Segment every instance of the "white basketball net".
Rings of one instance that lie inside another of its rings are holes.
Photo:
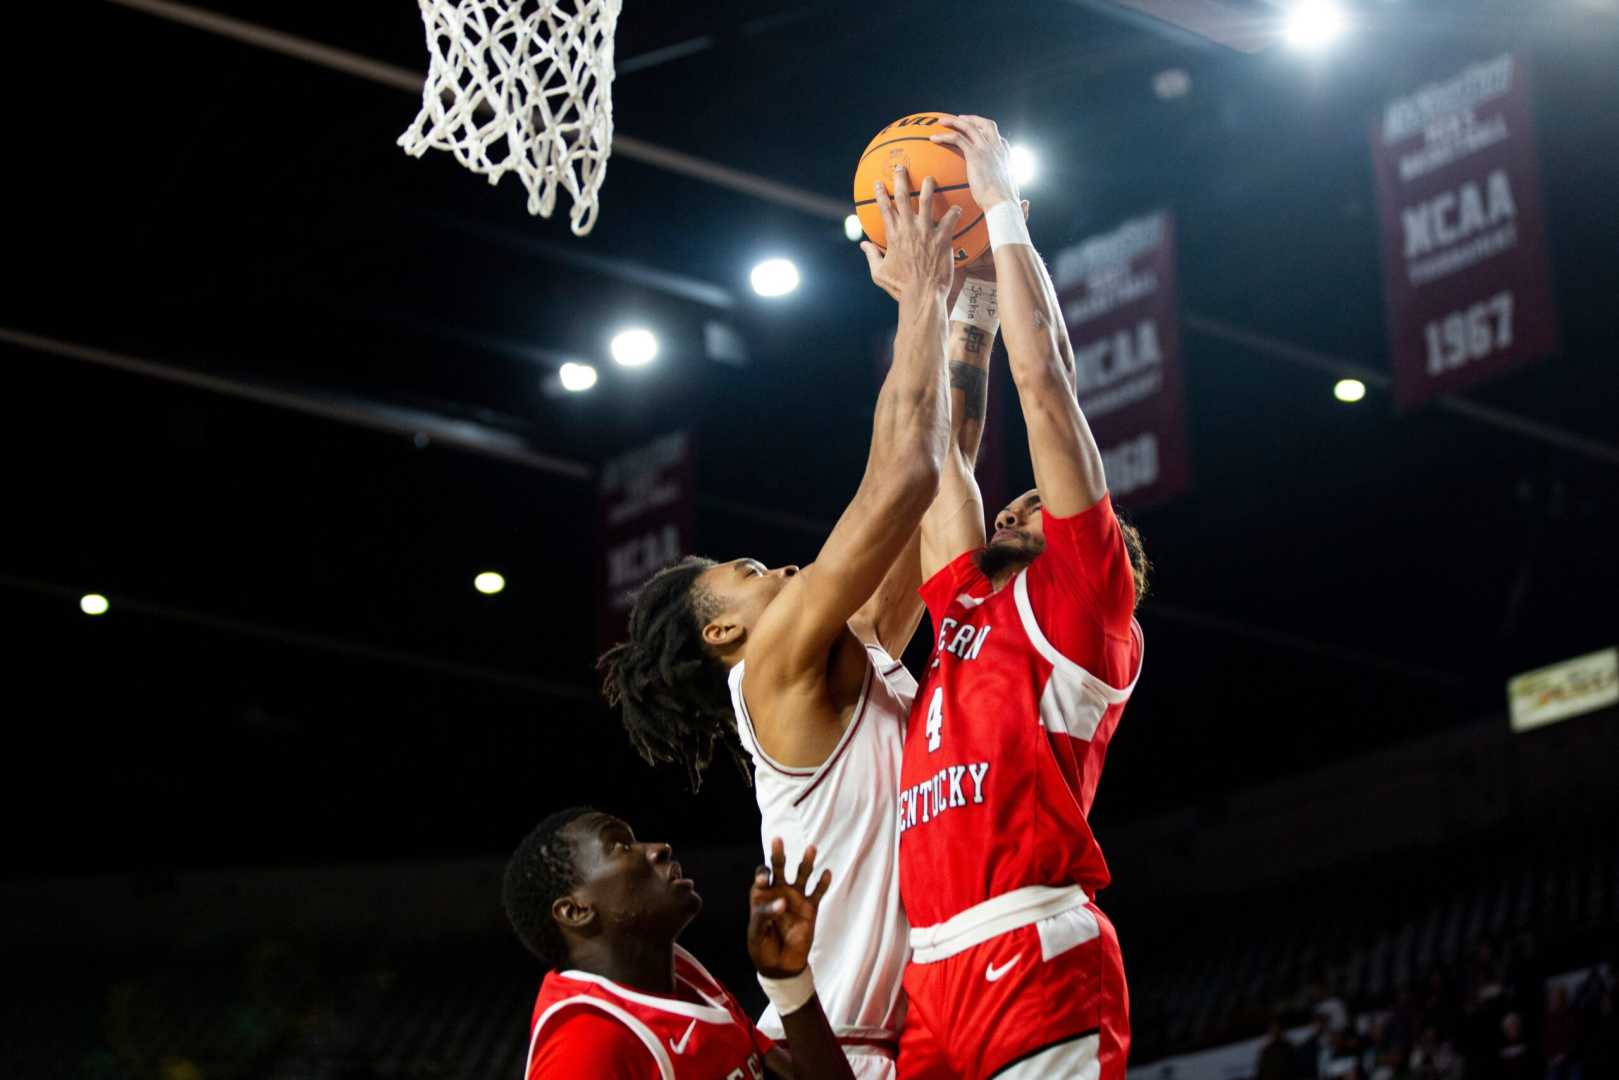
[[[569,193],[572,232],[584,236],[593,227],[613,137],[611,97],[614,35],[622,0],[418,0],[431,59],[420,114],[397,142],[409,154],[419,157],[429,149],[451,150],[464,167],[497,183],[506,172],[515,171],[529,191],[528,212],[550,218],[560,184]]]

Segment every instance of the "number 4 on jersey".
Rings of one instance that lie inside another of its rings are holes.
[[[940,750],[942,738],[943,716],[943,687],[935,689],[928,708],[925,731],[928,738],[927,748],[929,752]]]

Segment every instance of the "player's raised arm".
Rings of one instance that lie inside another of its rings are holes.
[[[948,433],[948,403],[944,369],[945,301],[951,277],[951,236],[960,211],[954,207],[935,223],[931,216],[934,181],[927,179],[913,203],[904,169],[895,172],[893,200],[878,184],[875,201],[884,219],[889,245],[879,267],[883,285],[897,297],[899,312],[893,362],[877,398],[868,461],[860,485],[811,566],[792,578],[756,626],[745,677],[748,685],[780,689],[790,685],[819,688],[825,681],[831,645],[847,631],[848,621],[871,596],[917,528],[937,489]]]
[[[1099,502],[1107,491],[1100,451],[1079,408],[1074,389],[1071,352],[1055,291],[1045,266],[1029,240],[1011,174],[1008,147],[993,121],[973,115],[941,119],[952,132],[933,136],[934,141],[954,146],[965,155],[972,195],[985,212],[989,224],[998,284],[999,311],[1011,369],[1025,418],[1035,478],[1044,506],[1053,516],[1065,518],[1082,512]]]
[[[913,636],[925,609],[918,590],[924,581],[961,552],[983,545],[985,535],[982,502],[974,476],[987,408],[988,367],[997,331],[994,268],[988,253],[955,277],[945,357],[950,387],[951,434],[942,469],[939,493],[923,518],[923,526],[904,549],[876,591],[851,620],[851,628],[865,641],[879,645],[890,655],[898,658]],[[881,257],[874,245],[863,243],[874,281],[880,286]]]

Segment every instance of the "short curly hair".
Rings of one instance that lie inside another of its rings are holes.
[[[572,841],[560,834],[565,827],[585,814],[596,812],[591,806],[575,806],[551,814],[538,824],[522,841],[508,862],[503,879],[503,901],[508,919],[523,945],[549,968],[561,967],[568,958],[567,944],[551,911],[555,901],[580,883]]]

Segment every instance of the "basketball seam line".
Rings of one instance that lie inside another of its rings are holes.
[[[935,194],[944,192],[955,191],[966,189],[970,186],[967,182],[959,184],[943,186],[935,188]],[[869,199],[859,200],[853,204],[857,207],[871,205],[876,202],[875,197]],[[920,192],[912,192],[910,198],[914,199],[919,197]]]
[[[877,150],[897,142],[906,141],[931,141],[932,136],[904,136],[888,140],[875,146],[869,147],[860,160],[861,164],[868,157]]]

